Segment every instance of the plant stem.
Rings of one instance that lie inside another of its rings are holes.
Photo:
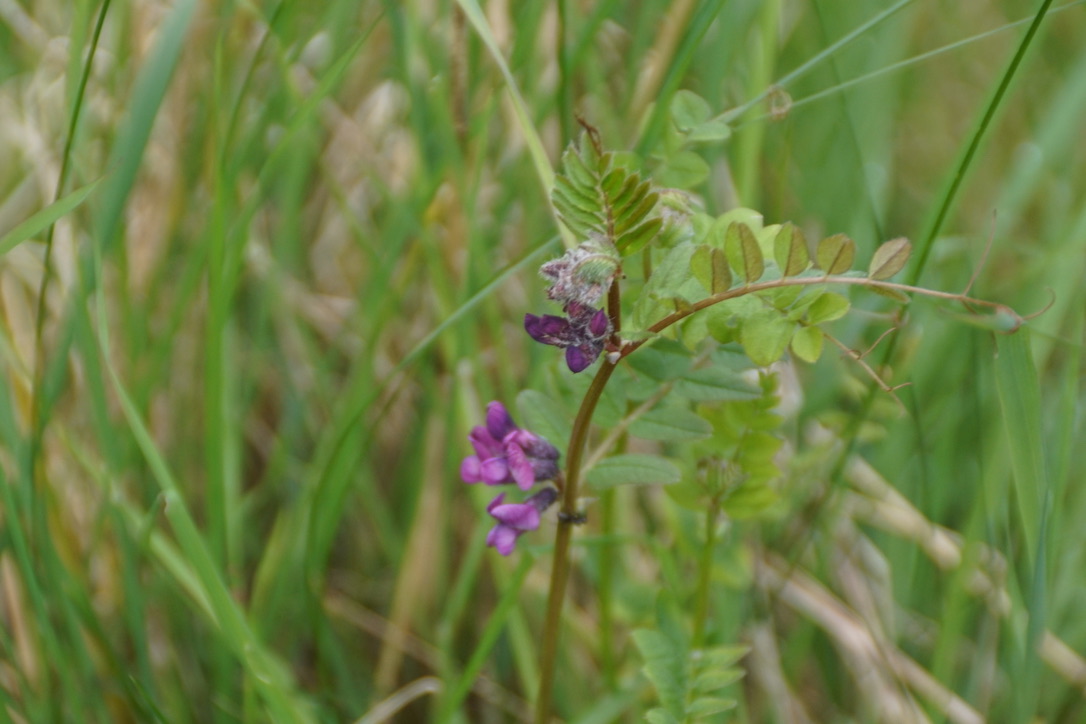
[[[704,643],[706,622],[708,617],[709,599],[713,554],[716,542],[715,534],[717,521],[721,507],[719,496],[713,496],[709,506],[705,512],[705,541],[703,545],[699,562],[698,583],[694,605],[694,617],[691,644],[693,649],[699,649]]]
[[[542,649],[540,667],[540,684],[537,694],[535,724],[545,724],[549,719],[561,616],[570,568],[569,549],[573,526],[560,518],[556,536],[553,565],[542,639]],[[562,494],[561,508],[562,518],[575,515],[580,480],[581,464],[592,416],[601,394],[617,365],[605,356],[599,369],[583,399],[574,423],[567,452],[567,469]]]
[[[1003,304],[973,298],[964,294],[938,291],[906,284],[875,280],[865,277],[852,277],[833,275],[816,277],[791,277],[751,284],[731,289],[705,298],[693,303],[681,310],[668,315],[649,327],[646,331],[653,333],[658,333],[696,312],[722,302],[756,292],[791,286],[809,286],[838,284],[892,290],[953,301],[958,301],[962,303],[1006,312],[1012,315],[1019,325],[1026,320]],[[629,342],[623,346],[621,356],[626,357],[648,341],[650,336],[636,341]]]

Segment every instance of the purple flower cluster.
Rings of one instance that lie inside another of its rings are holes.
[[[582,371],[591,365],[600,355],[611,330],[610,320],[603,309],[598,310],[571,301],[564,307],[568,317],[549,315],[538,316],[530,314],[525,315],[524,328],[535,341],[565,349],[566,364],[573,373]]]
[[[619,263],[617,253],[599,239],[586,242],[559,258],[546,263],[540,269],[541,275],[551,283],[546,292],[549,298],[562,304],[566,316],[525,314],[525,331],[536,341],[565,349],[566,364],[573,373],[582,371],[591,365],[601,354],[612,329],[607,313],[598,307],[616,275]]]
[[[546,440],[527,430],[518,428],[506,408],[500,402],[494,401],[487,406],[486,425],[474,427],[468,437],[476,453],[464,459],[460,468],[461,478],[469,484],[482,482],[487,485],[515,484],[523,491],[531,489],[536,482],[553,479],[558,475],[558,450]],[[538,528],[541,513],[557,499],[557,490],[548,487],[520,503],[504,503],[505,493],[500,494],[488,506],[487,511],[498,523],[487,536],[487,545],[495,547],[503,556],[511,553],[518,537],[525,532]]]

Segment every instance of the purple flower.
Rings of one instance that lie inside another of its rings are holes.
[[[517,539],[525,532],[537,529],[540,523],[540,514],[557,500],[558,492],[553,488],[547,487],[519,504],[503,504],[505,493],[500,494],[487,506],[487,512],[497,521],[497,525],[487,534],[486,545],[495,547],[504,557],[513,551]]]
[[[546,440],[527,430],[518,428],[506,408],[500,402],[494,401],[487,406],[486,426],[476,426],[468,436],[476,454],[463,459],[460,470],[462,479],[468,483],[482,482],[488,485],[498,485],[514,483],[522,490],[528,490],[538,481],[552,479],[558,474],[557,460],[559,456],[558,450]]]
[[[577,302],[569,302],[564,306],[569,318],[552,315],[537,316],[530,314],[525,315],[525,329],[533,339],[544,344],[553,345],[566,350],[566,362],[572,372],[577,373],[589,367],[602,353],[605,341],[611,330],[610,321],[605,311],[601,309],[597,310]]]

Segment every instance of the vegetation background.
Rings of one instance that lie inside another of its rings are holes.
[[[558,251],[557,229],[525,143],[525,127],[537,131],[553,164],[576,130],[575,112],[598,127],[608,147],[635,150],[664,184],[686,183],[715,214],[741,204],[818,234],[849,233],[865,256],[889,237],[935,235],[921,284],[960,292],[992,249],[972,292],[1027,313],[1052,306],[1018,334],[1032,352],[997,367],[993,331],[970,324],[966,310],[919,300],[909,307],[889,373],[906,407],[902,415],[886,394],[864,406],[870,382],[844,354],[784,370],[787,467],[774,516],[731,526],[714,555],[713,617],[719,642],[748,645],[734,715],[740,721],[1086,721],[1086,507],[1082,346],[1086,287],[1086,19],[1081,2],[1053,4],[999,103],[991,105],[1041,1],[489,0],[481,11],[529,111],[516,117],[500,67],[456,2],[2,1],[0,13],[0,549],[0,722],[527,721],[549,565],[547,526],[508,560],[483,547],[485,492],[461,485],[456,471],[486,402],[558,380],[559,354],[531,342],[520,326],[524,313],[546,308],[535,266]],[[698,528],[658,490],[622,491],[606,558],[591,509],[567,613],[555,707],[570,722],[638,721],[654,703],[629,632],[651,623],[659,590],[687,596]],[[664,142],[668,102],[680,88],[698,92],[716,113],[739,109],[729,140],[694,148],[705,164],[682,165]],[[880,314],[857,311],[839,323],[841,338],[861,350],[888,324]]]

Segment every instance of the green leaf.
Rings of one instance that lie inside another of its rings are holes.
[[[783,312],[787,312],[787,316],[794,321],[802,317],[802,309],[806,309],[807,303],[806,298],[812,296],[804,286],[787,286],[767,289],[758,292],[757,297],[766,301],[775,308]]]
[[[676,465],[665,459],[654,455],[640,454],[622,454],[603,459],[587,472],[586,479],[589,487],[598,491],[629,485],[665,485],[677,482],[681,479],[681,472]]]
[[[780,497],[774,490],[764,483],[756,483],[748,482],[729,494],[722,503],[722,507],[727,514],[737,520],[747,520],[756,519],[762,515],[779,501]]]
[[[702,439],[712,435],[712,427],[709,422],[690,410],[678,407],[664,407],[651,410],[630,425],[629,432],[638,438],[663,441],[684,441]]]
[[[650,724],[680,724],[679,720],[665,709],[657,707],[649,711],[645,715],[646,721]]]
[[[619,252],[624,255],[634,254],[655,238],[662,226],[663,220],[657,217],[649,219],[638,226],[626,232],[616,240],[616,247]]]
[[[840,274],[849,270],[853,262],[855,254],[855,243],[847,236],[843,234],[835,234],[820,241],[816,251],[816,259],[818,267],[827,275]]]
[[[719,219],[713,220],[710,219],[708,224],[697,225],[706,217],[697,216],[693,219],[694,231],[694,237],[698,244],[706,245],[723,250],[729,223]]]
[[[891,278],[903,268],[911,253],[911,246],[907,238],[901,237],[884,243],[876,251],[869,266],[868,276],[875,280],[883,280]]]
[[[559,174],[555,178],[555,194],[560,193],[579,208],[591,213],[598,213],[602,210],[600,200],[594,193],[590,193],[593,189],[586,190],[579,188],[567,177]]]
[[[682,243],[671,249],[657,265],[644,289],[642,294],[649,294],[658,299],[675,299],[690,302],[696,301],[702,297],[702,292],[690,269],[690,261],[695,249],[691,243]]]
[[[0,238],[0,255],[5,254],[22,242],[33,237],[84,202],[103,180],[99,179],[70,193],[40,210],[24,221],[14,227]]]
[[[714,338],[723,343],[735,341],[743,318],[765,308],[765,302],[755,295],[745,295],[732,298],[711,306],[700,312],[698,316],[704,319],[708,331]]]
[[[744,207],[737,207],[726,212],[717,217],[717,222],[721,223],[725,228],[733,222],[739,222],[745,224],[749,227],[756,233],[763,229],[764,225],[764,217],[759,211]]]
[[[661,340],[650,346],[645,346],[639,349],[633,354],[626,358],[626,364],[630,369],[639,374],[660,382],[665,382],[677,379],[687,374],[692,363],[691,352],[677,342],[668,340]]]
[[[687,708],[686,713],[688,717],[704,717],[714,715],[735,708],[737,704],[735,700],[729,699],[710,697],[705,697],[695,701]]]
[[[727,140],[731,135],[731,128],[725,121],[719,120],[711,120],[696,126],[687,133],[686,137],[689,142],[719,142]]]
[[[732,279],[725,253],[720,249],[706,245],[702,245],[697,247],[691,259],[691,270],[696,278],[711,296],[727,291],[731,287]]]
[[[789,222],[783,225],[774,240],[774,257],[783,277],[795,276],[806,270],[810,261],[806,240],[802,231]]]
[[[812,325],[798,328],[792,338],[791,347],[794,354],[805,362],[814,363],[820,358],[823,348],[824,336],[819,327]]]
[[[613,153],[609,151],[605,151],[596,159],[596,167],[600,176],[606,175],[611,170],[613,161]]]
[[[618,192],[608,197],[608,202],[613,209],[617,209],[624,208],[630,205],[635,204],[649,192],[651,188],[651,181],[641,181],[639,174],[634,173],[627,176]]]
[[[695,690],[701,693],[706,693],[718,690],[730,685],[741,679],[744,674],[742,669],[730,667],[726,668],[716,668],[715,667],[701,673],[696,677],[694,685]]]
[[[703,98],[689,90],[680,90],[675,95],[671,104],[671,112],[673,120],[680,131],[686,132],[708,120],[712,112],[710,106]]]
[[[743,644],[727,644],[713,647],[702,652],[699,669],[703,671],[723,669],[732,667],[742,658],[750,652],[750,647]]]
[[[751,361],[757,366],[764,367],[780,360],[792,337],[795,325],[774,310],[761,310],[744,319],[741,326],[739,339]]]
[[[760,396],[760,390],[739,373],[717,366],[712,366],[696,370],[684,376],[676,385],[676,392],[692,400],[703,402],[746,400],[754,399]]]
[[[524,428],[532,431],[547,440],[563,452],[572,430],[569,413],[556,401],[540,392],[530,389],[525,389],[518,394],[516,399],[519,415],[517,419],[523,422]]]
[[[865,288],[874,293],[891,299],[901,304],[909,304],[911,301],[910,297],[901,291],[896,289],[874,286],[870,286]]]
[[[614,221],[614,231],[616,236],[620,236],[640,222],[654,209],[659,197],[656,192],[648,193],[635,205],[618,210]]]
[[[823,290],[809,306],[807,312],[807,320],[809,324],[816,325],[835,320],[844,316],[850,308],[850,303],[848,299],[840,294]]]
[[[556,190],[552,194],[552,203],[563,221],[574,233],[583,238],[588,237],[591,232],[599,230],[602,226],[602,219],[598,216],[582,209],[572,202],[562,193],[558,191],[556,186]]]
[[[664,166],[659,173],[659,181],[662,186],[677,188],[692,188],[703,182],[709,175],[709,166],[702,157],[693,151],[681,151],[668,157]]]
[[[583,190],[594,189],[597,183],[597,176],[584,163],[575,145],[571,143],[563,154],[562,159],[563,169],[572,181]]]
[[[600,183],[600,187],[608,199],[614,198],[622,189],[624,185],[629,179],[629,174],[624,168],[614,168],[604,176]]]
[[[737,274],[748,284],[755,282],[764,274],[764,258],[753,231],[746,224],[739,222],[734,222],[729,225],[726,233],[724,246],[728,261]]]
[[[656,690],[661,704],[673,716],[682,716],[685,695],[685,664],[683,651],[661,632],[648,629],[638,629],[631,634],[645,664],[642,670]]]

